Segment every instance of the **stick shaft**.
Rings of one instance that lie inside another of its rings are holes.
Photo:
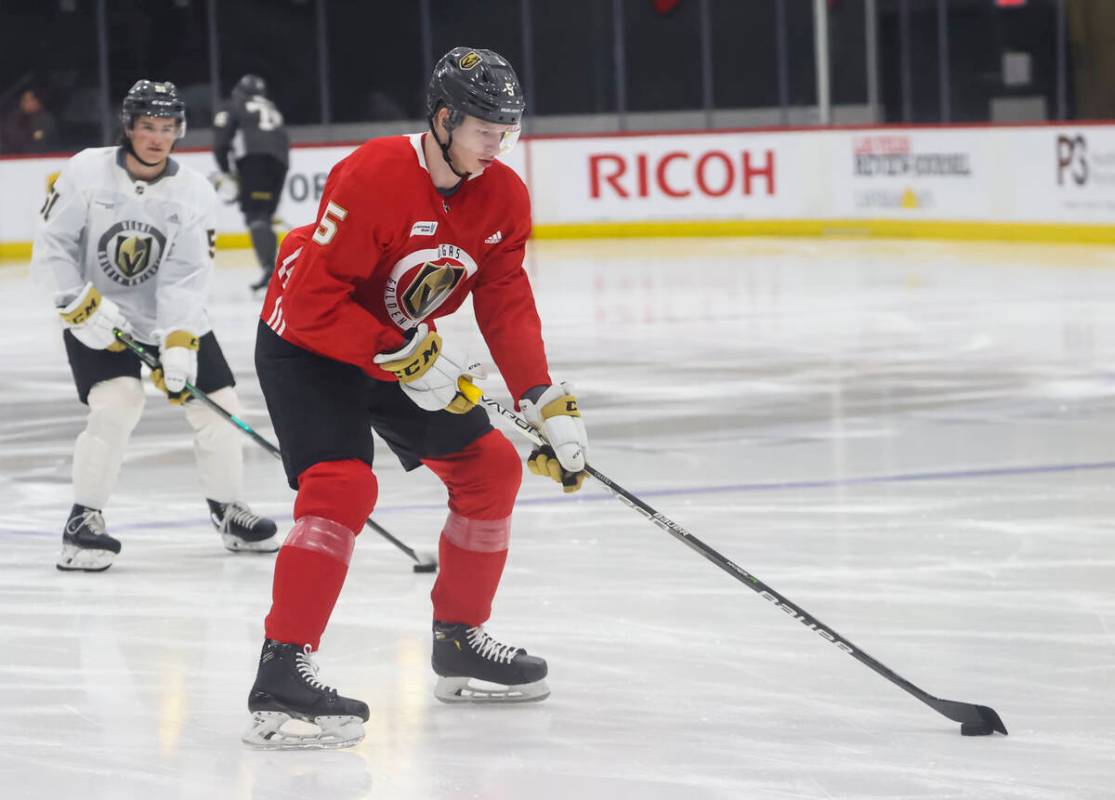
[[[642,515],[649,521],[705,558],[809,629],[891,682],[948,718],[962,722],[983,719],[974,705],[936,698],[893,671],[765,583],[715,550],[704,542],[599,471],[586,464],[585,470],[619,500]],[[518,414],[485,395],[480,402],[494,412],[535,445],[545,444],[544,438]]]
[[[216,413],[237,427],[242,432],[277,459],[282,460],[281,451],[277,446],[256,432],[251,426],[208,396],[209,395],[187,381],[186,390]],[[116,329],[116,337],[148,367],[154,369],[160,366],[157,357],[146,349],[127,333]],[[391,534],[369,516],[365,523],[372,529],[407,555],[417,563],[423,563],[416,551]]]

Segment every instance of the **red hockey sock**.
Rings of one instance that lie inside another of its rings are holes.
[[[277,557],[273,586],[273,604],[265,623],[266,637],[277,641],[302,645],[308,644],[316,651],[346,576],[355,538],[352,532],[340,524],[318,517],[303,517],[297,521]]]
[[[299,493],[295,503],[295,524],[279,552],[276,563],[273,586],[273,605],[264,625],[267,638],[282,642],[309,646],[316,651],[346,577],[356,535],[374,505],[378,485],[368,464],[355,460],[318,463],[299,475]]]
[[[424,463],[441,478],[449,491],[449,515],[439,541],[439,573],[431,594],[435,620],[473,625],[483,624],[490,616],[492,603],[506,562],[510,538],[511,514],[521,478],[521,461],[515,449],[502,434],[493,429],[459,452],[435,459],[425,459]]]
[[[439,543],[439,573],[431,594],[435,620],[465,624],[472,626],[483,624],[491,616],[491,605],[500,581],[508,551],[480,552],[462,549],[454,544],[443,533]]]

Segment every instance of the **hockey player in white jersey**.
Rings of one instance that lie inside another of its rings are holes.
[[[212,274],[216,197],[205,178],[169,157],[176,139],[185,133],[185,106],[173,84],[140,80],[130,89],[122,105],[120,146],[84,149],[68,161],[43,204],[33,249],[32,270],[53,285],[55,303],[64,326],[64,341],[79,399],[88,406],[87,425],[75,442],[73,465],[74,504],[64,530],[58,569],[93,571],[106,570],[120,551],[120,542],[107,533],[102,512],[117,481],[126,445],[145,404],[140,361],[117,340],[113,329],[122,329],[152,350],[158,349],[161,367],[150,376],[172,403],[182,405],[193,434],[195,455],[212,520],[230,551],[275,552],[276,523],[254,514],[243,501],[241,439],[220,416],[188,395],[184,386],[189,381],[235,415],[241,413],[234,379],[204,311]]]

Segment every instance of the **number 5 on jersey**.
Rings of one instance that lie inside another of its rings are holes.
[[[334,237],[337,231],[338,224],[346,218],[348,213],[346,209],[331,200],[327,205],[320,222],[312,237],[313,241],[322,246],[327,245]]]

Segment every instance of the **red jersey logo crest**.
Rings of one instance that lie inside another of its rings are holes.
[[[444,243],[435,248],[424,249],[407,254],[394,265],[385,287],[385,307],[393,322],[402,330],[409,330],[430,316],[452,296],[461,284],[477,271],[476,261],[460,247]]]

